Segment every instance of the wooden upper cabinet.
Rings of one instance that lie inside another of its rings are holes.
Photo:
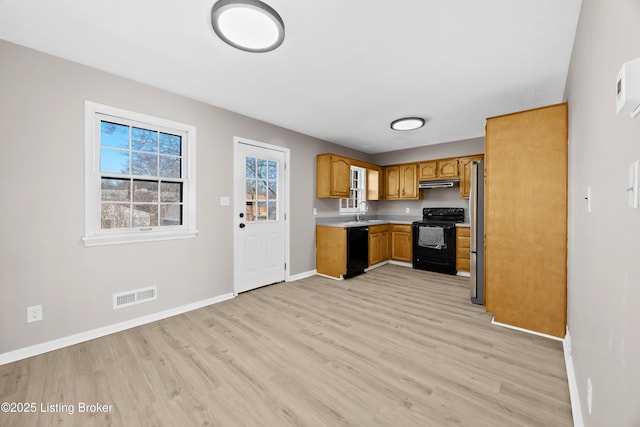
[[[419,195],[418,186],[417,167],[416,163],[411,165],[404,165],[400,166],[400,191],[402,199],[418,199],[418,193]]]
[[[455,178],[459,177],[458,160],[457,158],[455,159],[440,160],[437,162],[438,170],[438,178]]]
[[[453,158],[449,159],[435,160],[418,163],[418,179],[421,180],[456,178],[459,176],[458,163],[458,158]]]
[[[435,179],[437,178],[437,161],[432,161],[422,162],[418,164],[418,175],[420,180]]]
[[[385,180],[384,191],[384,199],[400,199],[400,185],[399,170],[399,166],[385,166],[384,169],[384,176]]]
[[[317,156],[316,185],[316,198],[349,198],[350,192],[351,159],[333,154],[322,154]]]
[[[460,183],[460,197],[463,199],[469,199],[470,195],[471,175],[471,164],[473,161],[482,160],[484,155],[477,155],[458,159],[459,163]]]
[[[396,200],[406,199],[411,200],[417,200],[419,197],[417,168],[417,164],[404,164],[402,165],[398,165],[388,166],[384,168],[385,182],[385,199]]]
[[[382,195],[380,189],[380,174],[379,170],[367,169],[366,172],[366,200],[379,200]]]

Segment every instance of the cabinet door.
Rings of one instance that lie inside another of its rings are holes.
[[[380,234],[379,243],[380,241],[379,246],[380,262],[385,261],[389,259],[389,232],[387,228],[386,230],[381,232]]]
[[[338,278],[342,275],[346,274],[346,229],[341,227],[321,226],[316,226],[316,269],[318,273]]]
[[[411,262],[412,260],[412,231],[410,225],[392,225],[391,240],[391,258],[398,261]]]
[[[471,164],[473,161],[482,160],[484,156],[473,156],[469,157],[461,158],[459,160],[460,184],[460,198],[465,199],[469,199],[470,195],[470,189],[471,181],[470,177],[471,173]]]
[[[437,162],[438,166],[438,178],[456,178],[459,176],[458,165],[458,159],[449,159],[447,160],[442,160]]]
[[[379,200],[382,196],[380,192],[380,171],[372,169],[367,169],[366,188],[366,200]]]
[[[379,263],[379,233],[372,232],[370,228],[369,235],[369,266]]]
[[[341,197],[348,198],[350,195],[350,188],[351,166],[350,160],[347,158],[331,155],[331,193],[332,197]]]
[[[429,161],[427,162],[423,162],[418,164],[418,175],[420,180],[433,179],[437,179],[437,172],[438,168],[437,165],[437,161]]]
[[[317,156],[316,173],[316,198],[349,198],[350,190],[351,160],[347,158],[328,153]]]
[[[402,165],[400,172],[400,199],[418,199],[418,188],[417,167],[416,163],[412,165]]]
[[[389,166],[384,168],[385,182],[385,190],[384,188],[385,199],[396,199],[400,198],[400,168],[397,166]]]

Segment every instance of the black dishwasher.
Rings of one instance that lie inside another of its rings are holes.
[[[368,227],[366,226],[347,227],[347,273],[344,278],[352,277],[362,273],[368,266]]]

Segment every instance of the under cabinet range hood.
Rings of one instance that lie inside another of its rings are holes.
[[[459,184],[459,178],[451,178],[449,179],[433,180],[429,180],[419,181],[419,189],[443,188],[453,187]]]

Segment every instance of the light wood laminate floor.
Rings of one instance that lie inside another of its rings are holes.
[[[350,280],[338,281],[316,276],[295,282],[277,284],[238,295],[235,299],[140,327],[0,367],[0,402],[35,402],[39,409],[33,414],[0,413],[0,426],[106,426],[191,426],[571,426],[572,418],[561,342],[490,325],[491,315],[469,302],[468,279],[387,265]],[[112,405],[109,413],[79,413],[80,403]]]

